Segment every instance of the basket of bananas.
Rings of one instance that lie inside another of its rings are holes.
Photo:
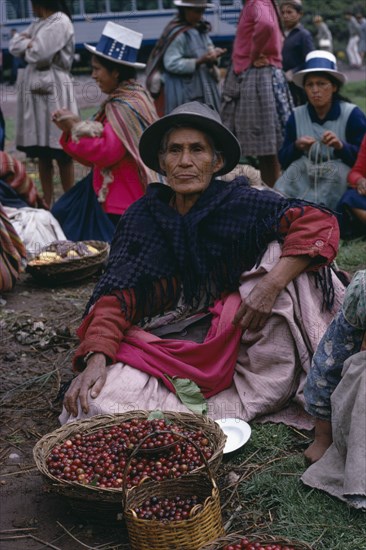
[[[57,241],[53,242],[41,249],[39,253],[31,258],[27,264],[26,270],[38,283],[46,285],[59,285],[81,280],[94,274],[102,267],[108,257],[109,251],[109,246],[107,242],[90,240],[77,242],[67,241]]]

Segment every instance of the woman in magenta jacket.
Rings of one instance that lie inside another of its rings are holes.
[[[60,141],[64,150],[82,165],[93,167],[93,187],[101,206],[113,223],[117,222],[121,214],[135,201],[143,195],[149,182],[156,181],[156,176],[143,164],[138,151],[138,143],[143,130],[158,118],[153,102],[147,91],[136,80],[136,69],[143,69],[146,65],[136,62],[138,49],[142,39],[142,35],[109,21],[103,31],[102,37],[96,47],[85,45],[88,50],[92,52],[92,76],[101,90],[107,97],[101,106],[93,121],[82,121],[71,113],[61,109],[52,114],[56,125],[64,131]],[[112,50],[108,45],[110,41],[121,46]],[[121,56],[116,52],[128,52]],[[131,57],[132,49],[136,55]]]

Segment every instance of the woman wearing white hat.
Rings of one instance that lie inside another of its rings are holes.
[[[144,64],[136,62],[143,35],[112,22],[108,22],[96,47],[86,44],[85,46],[92,54],[92,76],[102,92],[108,96],[101,106],[93,121],[83,122],[69,112],[62,109],[53,113],[53,119],[56,125],[63,130],[61,141],[64,150],[84,165],[93,167],[93,188],[103,210],[115,225],[118,221],[120,216],[132,202],[138,199],[144,194],[147,184],[157,179],[143,163],[138,152],[138,143],[143,130],[158,118],[156,111],[150,96],[140,84],[136,82],[136,70],[145,68]],[[61,224],[65,225],[64,213],[65,209],[59,210],[57,203],[53,213],[59,220]],[[68,238],[75,240],[75,235],[67,235]],[[66,207],[66,215],[71,214]]]
[[[302,198],[334,209],[347,186],[347,174],[355,162],[366,128],[366,116],[356,105],[349,102],[338,93],[347,78],[337,69],[336,58],[332,53],[321,50],[315,50],[307,55],[304,69],[294,74],[293,80],[296,85],[304,89],[308,100],[307,104],[296,108],[287,123],[285,141],[279,152],[279,159],[284,171],[274,187],[289,197]]]
[[[208,34],[211,28],[210,24],[202,19],[205,9],[215,6],[202,0],[192,0],[188,1],[174,0],[174,4],[178,9],[178,14],[165,28],[161,37],[152,51],[147,64],[147,86],[154,98],[160,115],[167,114],[176,107],[188,101],[196,100],[209,105],[219,111],[220,99],[218,85],[219,74],[217,68],[218,59],[227,50],[220,48],[215,48]]]

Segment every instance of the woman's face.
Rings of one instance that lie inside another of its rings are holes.
[[[187,8],[184,8],[184,15],[186,22],[193,26],[197,25],[201,20],[204,12],[206,8],[204,8],[185,7]]]
[[[183,197],[190,200],[192,205],[209,185],[214,173],[218,171],[223,165],[223,161],[221,155],[216,157],[211,144],[206,134],[197,129],[189,128],[179,128],[172,131],[169,136],[167,144],[166,151],[160,155],[160,166],[166,172],[167,181],[170,186],[176,193],[177,199]]]
[[[301,18],[301,13],[300,13],[292,6],[288,4],[285,4],[281,6],[281,15],[285,29],[290,30],[294,28],[299,22]]]
[[[308,76],[304,84],[304,88],[309,102],[315,109],[323,109],[331,106],[332,102],[333,95],[337,90],[337,86],[324,76],[315,73]]]
[[[92,77],[96,82],[103,93],[108,94],[112,93],[118,86],[119,82],[119,74],[117,70],[110,71],[100,63],[97,56],[93,56],[91,65],[92,67]]]

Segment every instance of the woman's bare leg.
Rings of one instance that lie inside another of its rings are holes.
[[[61,182],[64,192],[68,191],[74,184],[74,164],[71,158],[67,161],[63,160],[58,160],[57,162],[59,170]]]
[[[39,168],[39,176],[41,185],[43,192],[43,197],[47,205],[50,207],[52,203],[53,193],[53,179],[54,173],[53,162],[51,158],[39,158],[38,164]]]
[[[361,209],[357,208],[350,208],[350,209],[357,219],[362,223],[366,225],[366,210]]]
[[[313,463],[320,459],[332,443],[333,442],[332,433],[332,428],[331,421],[324,420],[320,419],[315,419],[315,438],[313,443],[305,450],[304,454],[306,459],[311,463]]]

